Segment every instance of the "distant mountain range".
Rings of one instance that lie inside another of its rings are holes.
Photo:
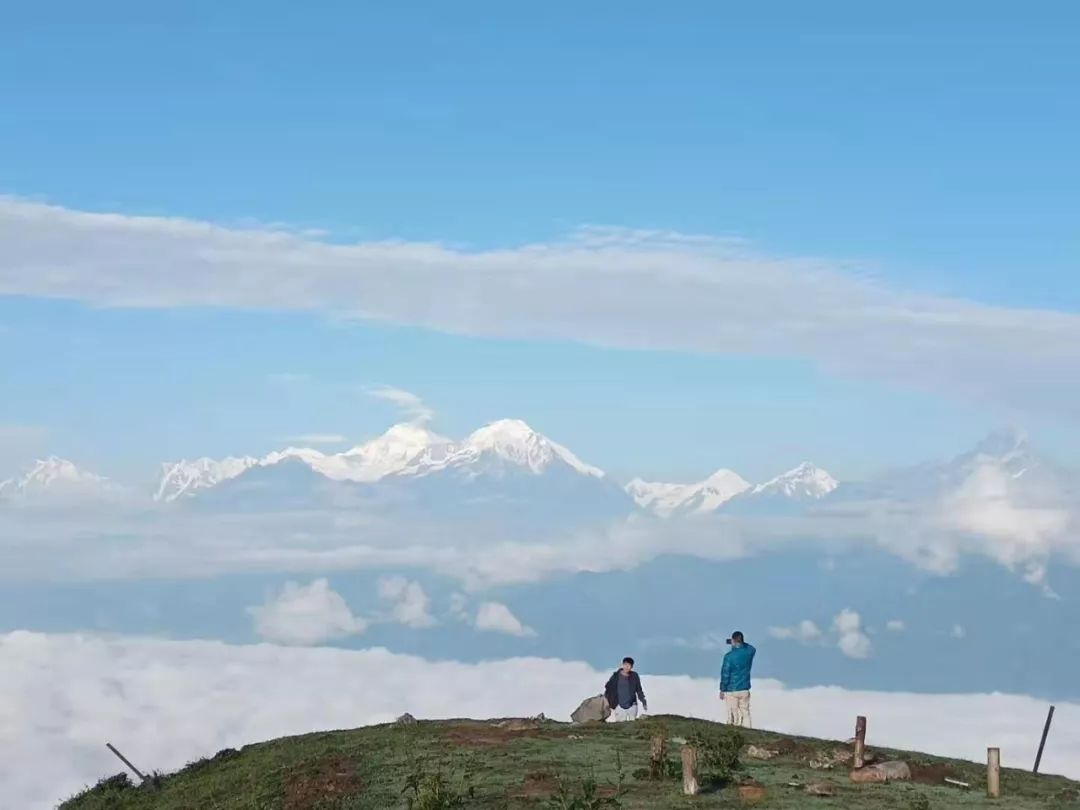
[[[652,482],[636,478],[623,485],[520,420],[506,419],[487,424],[460,441],[444,437],[416,424],[396,424],[381,436],[340,453],[325,453],[314,449],[291,447],[259,457],[245,456],[183,460],[163,464],[155,490],[140,497],[162,508],[192,507],[212,511],[271,511],[287,509],[364,510],[391,515],[406,508],[411,516],[436,519],[455,517],[510,519],[546,526],[569,526],[644,512],[663,519],[712,515],[789,514],[820,505],[882,500],[917,502],[959,489],[987,464],[999,472],[1010,492],[1043,493],[1054,491],[1072,495],[1075,478],[1033,457],[1023,433],[1003,430],[988,437],[970,452],[952,460],[889,472],[868,481],[840,483],[825,470],[807,462],[757,485],[723,468],[701,481],[690,483]],[[81,503],[137,497],[134,491],[56,457],[40,461],[23,476],[0,482],[0,503],[16,504]]]

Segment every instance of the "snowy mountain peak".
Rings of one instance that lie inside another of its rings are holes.
[[[229,457],[219,460],[206,457],[189,460],[181,460],[177,462],[167,462],[162,465],[162,472],[157,491],[153,494],[156,501],[170,502],[195,493],[200,490],[209,488],[240,475],[258,464],[258,460],[251,457]]]
[[[374,455],[393,456],[415,456],[429,447],[448,444],[450,440],[436,434],[419,425],[411,423],[401,423],[393,426],[380,436],[346,451],[343,456],[370,456]]]
[[[0,482],[0,500],[14,500],[48,498],[66,499],[71,497],[88,498],[106,494],[114,494],[119,489],[105,477],[81,469],[69,460],[54,456],[36,461],[23,475]]]
[[[535,473],[541,473],[553,463],[561,461],[579,473],[598,478],[605,476],[602,471],[583,462],[569,450],[535,431],[524,421],[516,419],[503,419],[491,423],[472,433],[462,445],[458,455],[493,455],[518,466],[524,467]]]
[[[728,469],[720,469],[701,482],[686,484],[648,482],[641,479],[634,479],[626,486],[626,490],[640,506],[665,517],[677,512],[705,513],[714,511],[732,498],[750,489],[751,485],[736,473]]]
[[[34,464],[23,476],[11,480],[11,484],[22,490],[41,488],[62,484],[100,483],[106,480],[101,476],[81,470],[72,461],[54,456],[37,460]]]
[[[796,467],[754,488],[752,492],[756,495],[765,494],[782,495],[786,497],[811,500],[821,498],[835,490],[839,484],[829,473],[809,462],[804,462]]]

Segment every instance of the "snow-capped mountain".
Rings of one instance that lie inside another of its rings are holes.
[[[684,514],[707,514],[735,506],[744,507],[751,501],[764,502],[773,500],[787,502],[815,501],[832,493],[839,484],[829,473],[809,463],[804,463],[760,485],[752,485],[732,470],[722,469],[701,482],[686,484],[647,482],[636,478],[627,485],[626,490],[639,506],[662,517]]]
[[[67,459],[52,456],[38,461],[23,474],[0,482],[0,503],[44,503],[91,502],[104,499],[112,499],[121,494],[122,489],[105,477],[81,469]]]
[[[798,500],[817,500],[833,492],[840,485],[828,472],[808,462],[804,462],[797,467],[753,488],[751,495],[779,495]]]
[[[534,430],[523,420],[506,419],[493,422],[475,431],[463,441],[446,445],[437,456],[427,451],[417,458],[415,463],[401,470],[400,475],[428,475],[447,470],[458,470],[471,477],[510,471],[525,471],[534,475],[541,475],[555,468],[563,468],[583,476],[599,479],[606,477],[604,472],[582,461],[566,448]]]
[[[701,513],[714,511],[733,498],[751,489],[752,485],[736,473],[722,468],[701,482],[686,484],[650,482],[637,478],[627,484],[626,490],[639,506],[664,518],[678,512],[696,512]]]
[[[234,478],[259,463],[257,459],[250,457],[229,457],[219,460],[203,457],[198,459],[164,463],[159,483],[154,496],[154,500],[169,502],[214,486],[224,481]]]
[[[241,512],[276,510],[361,511],[371,516],[436,522],[461,519],[502,526],[513,525],[531,531],[544,527],[564,528],[623,517],[635,510],[632,501],[618,484],[565,448],[519,420],[506,419],[487,424],[460,441],[452,441],[414,425],[397,425],[380,437],[343,453],[329,455],[312,450],[292,448],[257,459],[233,459],[232,466],[182,463],[169,480],[186,481],[188,469],[203,475],[184,489],[163,487],[161,500],[174,499],[186,492],[196,509]]]
[[[845,499],[887,499],[895,501],[918,501],[937,498],[960,487],[971,478],[988,470],[995,470],[1011,482],[1010,488],[1017,491],[1026,489],[1042,491],[1071,488],[1074,476],[1038,458],[1031,448],[1026,433],[1013,428],[992,432],[970,451],[947,460],[927,462],[908,468],[890,470],[867,480],[845,487]]]
[[[248,456],[219,459],[201,458],[192,461],[184,460],[163,465],[161,479],[155,496],[155,500],[167,502],[191,495],[237,478],[257,467],[272,467],[288,461],[300,462],[328,480],[365,483],[377,481],[386,476],[402,472],[424,458],[434,463],[443,457],[442,449],[451,446],[449,440],[416,425],[400,424],[392,427],[383,435],[341,453],[327,454],[314,449],[290,447],[259,458]]]

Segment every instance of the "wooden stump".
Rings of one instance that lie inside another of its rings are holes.
[[[651,738],[650,753],[650,765],[649,767],[650,779],[655,780],[659,780],[664,778],[664,774],[666,762],[666,737],[663,735],[657,735]]]
[[[991,798],[1000,798],[1000,748],[988,748],[987,785],[987,795]]]
[[[859,769],[865,766],[865,748],[866,726],[867,724],[865,716],[858,716],[857,718],[854,748],[853,767]]]
[[[697,775],[697,765],[698,761],[697,750],[693,747],[688,745],[683,747],[682,752],[683,786],[684,795],[693,796],[699,794],[699,785]]]

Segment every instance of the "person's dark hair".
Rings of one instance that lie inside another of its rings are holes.
[[[623,658],[623,663],[626,663],[633,667],[635,663],[633,658],[628,656]]]
[[[733,632],[731,637],[732,641],[741,643],[744,642],[744,634],[740,631]]]

